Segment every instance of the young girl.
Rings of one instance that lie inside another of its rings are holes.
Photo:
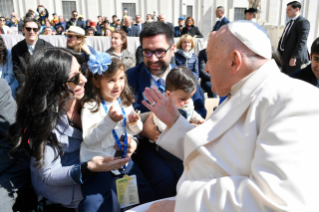
[[[89,72],[88,73],[88,81],[86,85],[85,97],[83,99],[82,120],[83,136],[83,140],[80,151],[80,158],[81,162],[90,160],[95,156],[113,157],[115,156],[126,157],[126,151],[127,145],[132,145],[127,141],[131,138],[129,137],[139,133],[143,127],[138,114],[135,113],[132,104],[134,99],[127,84],[124,64],[118,58],[112,58],[109,54],[102,52],[98,52],[94,55],[90,55],[90,59],[88,63]],[[92,204],[87,207],[86,202],[92,202],[92,198],[96,198],[96,203],[94,207],[100,208],[97,211],[119,211],[119,205],[116,195],[115,180],[122,176],[123,172],[122,167],[113,167],[109,172],[99,173],[82,186],[82,191],[84,199],[78,208],[84,211],[91,211]],[[134,164],[131,159],[124,169],[128,175],[136,175],[138,183],[145,178]],[[140,202],[148,201],[151,199],[144,200],[140,198]],[[121,151],[116,152],[116,148]],[[151,194],[146,194],[152,196],[152,191]]]

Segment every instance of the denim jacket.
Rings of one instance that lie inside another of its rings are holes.
[[[176,65],[178,66],[183,65],[185,66],[192,71],[195,74],[197,81],[199,77],[198,63],[198,59],[196,55],[194,54],[192,54],[192,57],[190,59],[186,58],[181,54],[178,52],[175,53],[175,57]]]
[[[36,192],[54,203],[58,203],[71,208],[77,208],[79,203],[83,198],[81,190],[82,176],[80,166],[79,154],[80,146],[83,140],[81,131],[68,125],[67,114],[64,114],[59,121],[57,126],[53,131],[57,137],[58,141],[63,145],[64,154],[55,160],[57,152],[51,145],[47,145],[44,154],[44,165],[40,168],[34,167],[35,162],[34,158],[31,158],[31,182]]]
[[[16,90],[19,86],[19,84],[17,80],[14,75],[13,69],[12,58],[11,50],[9,49],[7,49],[7,54],[6,63],[3,65],[2,70],[1,78],[5,79],[8,83],[11,89],[13,98],[15,99],[15,92]]]

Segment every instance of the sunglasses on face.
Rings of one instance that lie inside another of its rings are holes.
[[[73,35],[67,35],[66,38],[71,39],[74,37],[77,37]]]
[[[5,22],[5,19],[0,19],[1,22]]]
[[[65,82],[70,83],[72,83],[77,86],[78,84],[79,86],[80,81],[80,77],[81,73],[83,76],[83,70],[82,70],[84,65],[83,64],[79,71],[79,73],[78,73],[71,78],[71,79]]]
[[[142,50],[143,54],[143,56],[148,58],[152,57],[152,56],[154,53],[157,58],[161,58],[165,57],[165,56],[167,52],[172,46],[171,44],[167,50],[158,50],[154,51],[148,50]]]
[[[38,32],[38,30],[40,29],[36,28],[25,27],[25,28],[29,33],[32,29],[34,32]]]
[[[73,16],[78,16],[78,14],[73,14]]]

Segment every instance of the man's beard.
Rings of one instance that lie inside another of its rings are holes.
[[[146,64],[144,63],[146,67],[149,71],[152,74],[158,76],[160,76],[165,73],[168,68],[170,64],[166,64],[162,61],[158,62],[160,63],[161,67],[160,69],[151,69],[149,63]]]

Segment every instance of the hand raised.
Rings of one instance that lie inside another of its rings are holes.
[[[130,114],[126,117],[128,117],[128,122],[129,124],[133,124],[137,122],[140,118],[138,114],[134,113],[135,114]]]
[[[95,156],[89,161],[88,162],[88,169],[92,171],[93,172],[103,172],[121,168],[124,165],[129,162],[130,158],[131,157],[129,157],[122,159],[117,159],[111,156],[106,157],[100,156]]]
[[[119,113],[115,110],[114,109],[113,105],[112,105],[109,111],[109,114],[108,114],[111,119],[115,122],[118,122],[122,120],[123,119],[123,115]]]
[[[144,92],[145,97],[146,97],[151,104],[147,103],[144,99],[142,102],[145,107],[146,107],[156,115],[162,122],[166,124],[168,129],[175,123],[179,116],[180,115],[177,107],[175,106],[173,98],[173,94],[170,95],[169,99],[166,97],[155,88],[153,87],[152,89],[146,88]]]

